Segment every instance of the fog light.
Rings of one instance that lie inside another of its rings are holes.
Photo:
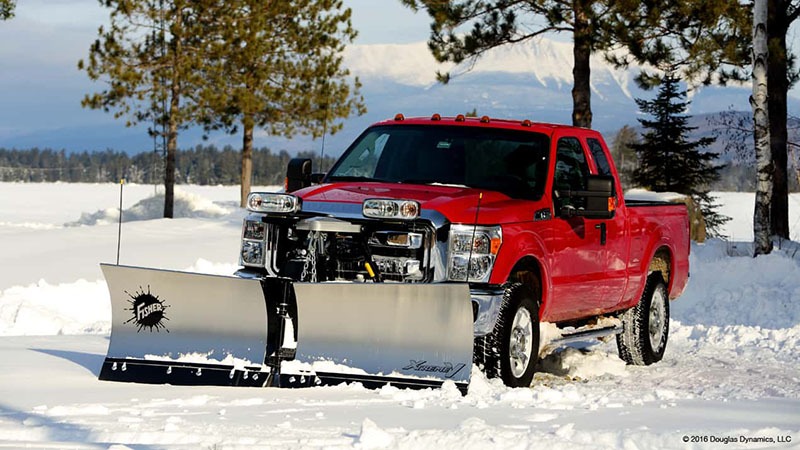
[[[266,223],[261,222],[246,220],[244,223],[243,239],[247,239],[260,240],[264,240],[265,236]]]

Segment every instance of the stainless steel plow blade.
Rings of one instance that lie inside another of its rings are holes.
[[[100,374],[102,380],[173,384],[302,387],[358,381],[369,388],[389,383],[399,387],[436,387],[450,379],[465,393],[468,385],[472,361],[473,319],[468,287],[464,284],[318,283],[294,283],[289,280],[270,278],[258,280],[121,266],[101,265],[112,297],[112,330],[108,353]]]

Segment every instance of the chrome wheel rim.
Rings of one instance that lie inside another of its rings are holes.
[[[514,377],[519,378],[524,374],[530,364],[533,347],[533,322],[530,314],[527,309],[520,307],[516,312],[512,323],[510,340],[509,345],[509,359],[511,372]]]
[[[666,299],[663,289],[656,289],[651,299],[649,313],[648,321],[650,345],[654,352],[660,351],[662,344],[662,340],[666,330],[666,307],[665,303]]]

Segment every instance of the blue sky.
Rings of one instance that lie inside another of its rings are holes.
[[[37,131],[62,129],[71,141],[79,137],[74,134],[91,133],[94,125],[114,123],[113,114],[84,109],[79,104],[84,94],[99,90],[102,86],[92,83],[84,73],[77,70],[77,60],[87,57],[90,44],[96,39],[98,26],[107,21],[108,13],[97,0],[18,0],[15,19],[0,23],[0,125],[0,147],[11,147],[10,142],[21,142],[13,136],[29,135],[25,142],[35,143]],[[427,13],[414,13],[395,0],[345,0],[345,5],[353,10],[353,25],[359,33],[356,43],[362,44],[383,43],[402,43],[424,41],[428,36],[429,25]],[[118,119],[120,130],[124,135],[132,130],[124,130],[124,120]],[[118,148],[124,146],[110,141],[106,147]],[[104,150],[95,146],[89,150]]]
[[[126,128],[124,119],[114,119],[113,114],[81,108],[80,102],[85,94],[102,90],[102,83],[92,83],[84,73],[77,70],[77,60],[87,57],[90,44],[96,39],[98,27],[107,21],[108,13],[97,0],[18,0],[15,19],[0,23],[0,147],[13,148],[47,147],[72,150],[103,150],[108,149],[142,151],[152,147],[152,141],[146,135],[146,127]],[[345,0],[345,5],[353,10],[353,25],[359,32],[356,44],[405,43],[426,41],[429,34],[429,18],[425,12],[416,13],[402,6],[398,0]],[[178,146],[185,149],[201,142],[198,133],[181,133]],[[219,144],[238,142],[238,137],[212,136]],[[794,47],[798,48],[798,26],[788,36]],[[310,148],[318,146],[308,138],[297,137],[308,140],[298,144]],[[569,39],[569,35],[560,35],[556,39]],[[796,110],[797,105],[790,105],[790,110]]]

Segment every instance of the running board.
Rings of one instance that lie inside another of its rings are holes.
[[[606,337],[606,336],[619,334],[623,331],[621,326],[611,326],[609,327],[594,329],[578,330],[572,333],[564,334],[553,342],[562,345],[569,343],[598,338]]]
[[[588,341],[616,335],[623,332],[623,328],[621,322],[602,326],[586,326],[567,331],[560,329],[560,335],[551,340],[543,345],[540,354],[544,354],[549,353],[558,348],[565,346],[570,343]]]

